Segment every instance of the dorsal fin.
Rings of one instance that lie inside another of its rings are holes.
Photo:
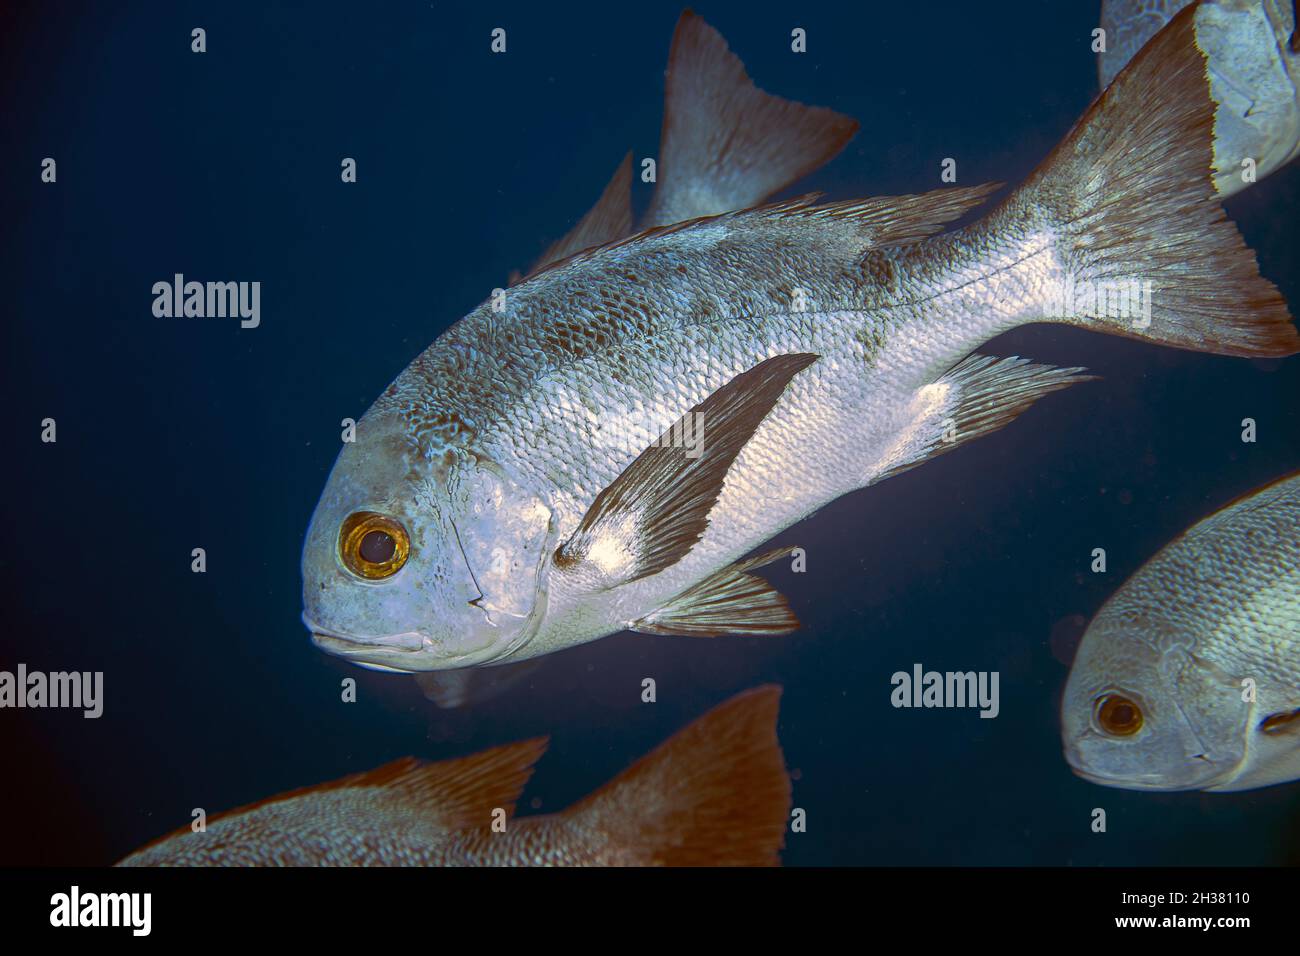
[[[291,790],[207,817],[207,825],[251,812],[266,806],[307,796],[345,789],[378,789],[396,802],[409,805],[410,809],[448,827],[486,825],[493,809],[502,808],[510,818],[519,795],[531,775],[534,764],[546,750],[548,738],[542,737],[497,747],[464,757],[434,763],[407,756],[376,768],[323,783]],[[187,824],[169,832],[139,848],[138,852],[192,831]]]
[[[343,789],[371,788],[384,791],[384,795],[448,826],[483,824],[491,810],[500,807],[513,816],[514,804],[532,772],[533,765],[545,751],[548,738],[536,738],[493,748],[460,758],[430,762],[411,757],[401,758],[373,769],[321,784],[290,791],[220,815],[225,816],[249,811],[263,805],[308,795]]]
[[[610,243],[626,237],[632,228],[631,189],[632,154],[629,150],[597,202],[568,233],[549,247],[530,269],[525,278],[533,275],[554,263],[566,259],[582,250]]]
[[[739,58],[731,52],[723,36],[689,9],[682,13],[674,34],[666,79],[665,112],[662,128],[656,190],[643,224],[650,226],[670,224],[688,218],[750,207],[823,165],[840,152],[858,129],[857,121],[828,109],[808,106],[760,91],[752,82]]]
[[[946,223],[956,219],[979,205],[1004,184],[992,182],[969,187],[947,187],[923,193],[849,200],[817,204],[822,194],[812,193],[751,208],[649,228],[603,246],[584,250],[538,270],[530,278],[561,267],[584,262],[608,252],[710,224],[742,227],[752,224],[799,220],[818,221],[855,230],[864,253],[878,247],[904,245],[934,234]]]

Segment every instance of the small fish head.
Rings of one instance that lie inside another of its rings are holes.
[[[1224,673],[1194,656],[1189,640],[1171,632],[1169,623],[1151,619],[1139,612],[1109,614],[1104,610],[1087,630],[1071,669],[1062,701],[1062,736],[1066,759],[1076,774],[1096,784],[1135,790],[1203,790],[1234,771],[1244,755],[1244,732],[1251,707],[1240,699],[1240,690]]]
[[[546,605],[542,568],[554,545],[550,509],[484,458],[443,449],[432,455],[408,439],[409,426],[398,412],[373,410],[357,426],[356,442],[345,444],[313,516],[303,551],[304,622],[321,649],[374,669],[416,672],[464,667],[496,661],[518,649],[535,632]]]

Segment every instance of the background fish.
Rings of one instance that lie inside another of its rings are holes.
[[[1216,120],[1215,180],[1221,196],[1233,195],[1294,159],[1300,152],[1300,45],[1296,41],[1294,0],[1204,0],[1197,12],[1198,40],[1205,51],[1213,96],[1220,107]],[[1192,0],[1103,0],[1100,24],[1107,35],[1107,51],[1098,55],[1098,74],[1103,90],[1139,49]],[[1244,178],[1242,161],[1248,158],[1255,162],[1254,179]]]
[[[504,833],[490,830],[494,810],[504,809],[508,817],[546,744],[545,738],[504,746],[459,759],[427,764],[408,757],[362,774],[280,795],[212,818],[202,834],[182,829],[122,859],[120,866],[313,866],[756,865],[778,865],[790,806],[790,787],[776,733],[780,687],[767,685],[739,694],[695,721],[599,790],[562,813],[511,819]]]
[[[417,673],[414,678],[425,697],[443,709],[455,709],[488,701],[503,694],[535,674],[545,662],[544,657],[520,662],[490,667],[477,667]]]
[[[638,226],[641,230],[754,206],[827,163],[841,151],[860,127],[856,120],[830,110],[801,104],[758,90],[720,33],[689,9],[682,12],[675,29],[665,74],[664,112],[653,200]],[[551,245],[528,272],[529,276],[582,250],[624,238],[633,232],[632,185],[632,153],[627,153],[596,204],[566,235]]]
[[[1089,626],[1073,664],[1062,703],[1062,731],[1067,760],[1080,776],[1103,785],[1148,790],[1241,790],[1300,779],[1300,472],[1244,496],[1191,528],[1152,558],[1110,598]],[[1256,698],[1243,700],[1246,679],[1255,683]]]
[[[1020,325],[1045,319],[1227,356],[1288,355],[1298,348],[1290,314],[1217,204],[1209,175],[1214,109],[1190,9],[1144,49],[1023,186],[977,223],[936,238],[925,238],[985,200],[991,187],[951,188],[924,195],[813,205],[807,198],[659,229],[567,259],[512,289],[501,312],[487,302],[435,341],[376,402],[340,455],[316,510],[303,552],[304,620],[319,647],[356,661],[415,671],[526,659],[626,629],[668,634],[785,633],[798,626],[784,599],[752,571],[789,550],[744,555],[836,497],[898,473],[1007,423],[1041,396],[1080,380],[1079,371],[968,354],[985,340]],[[1063,294],[1118,280],[1146,283],[1145,316],[1125,315]]]

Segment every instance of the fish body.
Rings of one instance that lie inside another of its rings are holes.
[[[986,199],[990,186],[820,205],[806,198],[661,228],[557,262],[461,320],[419,357],[372,407],[341,454],[313,520],[304,552],[304,619],[319,647],[354,660],[414,671],[527,659],[628,628],[656,634],[785,633],[798,625],[784,600],[751,571],[781,555],[743,556],[827,503],[1004,425],[1042,395],[1081,380],[1080,371],[970,354],[988,338],[1027,322],[1058,321],[1222,355],[1291,355],[1298,341],[1285,306],[1215,202],[1209,174],[1214,109],[1190,11],[1149,44],[1026,184],[973,224],[940,236],[933,233]],[[359,515],[373,515],[407,544],[402,565],[360,563],[344,532]],[[1101,285],[1136,282],[1132,315],[1087,300]]]
[[[336,781],[284,794],[213,818],[202,833],[185,828],[141,849],[121,861],[121,866],[564,866],[771,865],[778,864],[790,805],[790,785],[775,731],[780,689],[769,685],[739,694],[688,726],[595,793],[562,813],[514,818],[512,809],[547,741],[531,740],[440,763],[425,763],[408,758]]]
[[[1199,41],[1206,54],[1212,94],[1219,107],[1216,119],[1215,180],[1219,194],[1225,197],[1240,191],[1300,156],[1300,43],[1296,42],[1294,0],[1203,0],[1195,14],[1199,29]],[[1099,78],[1103,89],[1150,38],[1194,0],[1104,0],[1100,23],[1107,36],[1107,49],[1098,56]]]
[[[1108,786],[1161,790],[1241,790],[1300,779],[1300,476],[1299,472],[1257,490],[1204,519],[1156,554],[1109,599],[1088,627],[1074,661],[1061,706],[1066,758],[1079,776]]]

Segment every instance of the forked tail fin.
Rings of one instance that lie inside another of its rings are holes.
[[[1052,236],[1058,269],[1043,292],[1045,318],[1198,351],[1239,356],[1282,356],[1300,351],[1300,340],[1279,290],[1259,275],[1255,257],[1219,205],[1213,180],[1216,109],[1197,32],[1195,4],[1178,14],[1124,69],[1029,180],[996,215],[1002,225],[1017,221],[1045,226]]]
[[[678,20],[670,55],[655,195],[641,229],[751,207],[831,160],[858,130],[857,121],[824,108],[808,106],[760,91],[751,81],[743,65],[720,34],[689,9]]]
[[[791,803],[791,790],[776,732],[780,687],[765,685],[739,694],[699,718],[592,795],[562,814],[587,832],[601,832],[624,861],[648,865],[685,866],[778,865]]]

